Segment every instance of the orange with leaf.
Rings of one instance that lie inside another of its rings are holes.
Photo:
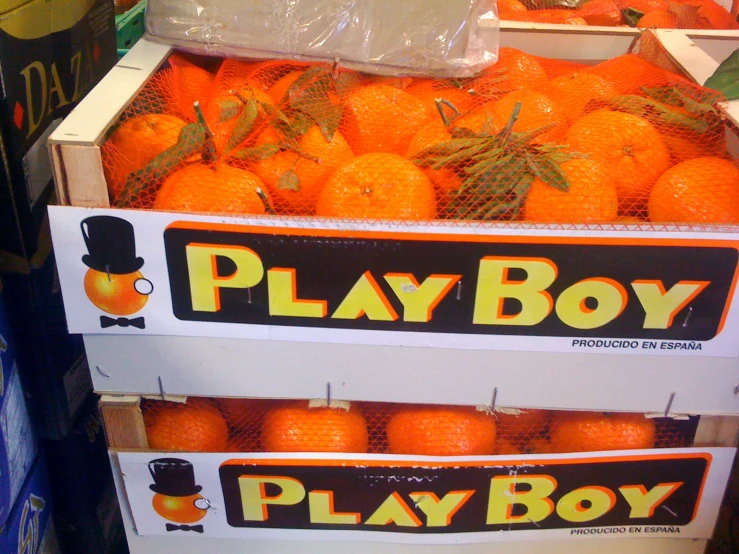
[[[260,160],[254,164],[254,171],[268,187],[274,198],[276,206],[292,214],[305,214],[314,212],[318,197],[327,180],[339,166],[352,159],[353,153],[347,142],[339,132],[334,133],[331,140],[327,140],[318,126],[314,125],[296,140],[289,140],[275,128],[269,126],[257,139],[256,146],[273,145],[277,150],[275,154]]]
[[[567,118],[563,108],[543,93],[526,89],[521,89],[509,93],[493,104],[492,111],[496,131],[503,129],[509,120],[517,103],[521,105],[520,114],[513,128],[517,132],[526,132],[546,127],[550,128],[539,135],[533,141],[540,143],[557,141],[563,137],[567,129]]]
[[[525,220],[533,222],[564,223],[598,223],[615,221],[617,217],[619,204],[616,185],[612,177],[610,168],[601,161],[590,159],[574,159],[562,163],[560,167],[569,185],[566,189],[556,187],[537,178],[532,183],[525,205]]]
[[[186,125],[185,121],[175,116],[162,114],[148,114],[130,118],[121,123],[111,135],[103,148],[104,164],[106,177],[111,195],[116,198],[120,195],[130,174],[143,168],[158,155],[173,147],[177,144],[181,132]]]

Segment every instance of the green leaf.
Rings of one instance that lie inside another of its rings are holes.
[[[622,95],[605,100],[607,104],[618,109],[649,120],[650,122],[685,128],[699,134],[704,133],[711,129],[711,123],[704,117],[691,117],[677,112],[654,100],[635,95]]]
[[[251,99],[246,102],[240,115],[233,132],[227,143],[226,150],[230,150],[245,140],[253,130],[258,114],[258,103],[253,99]]]
[[[318,126],[327,141],[331,142],[338,128],[343,112],[342,106],[331,102],[329,96],[332,86],[333,80],[330,72],[320,67],[311,70],[322,70],[311,73],[310,69],[297,79],[288,92],[290,107],[311,117]]]
[[[684,108],[691,112],[698,115],[710,112],[716,112],[714,105],[716,99],[715,94],[706,91],[695,87],[688,87],[681,84],[672,86],[648,87],[642,87],[641,90],[647,96],[664,104],[676,107]]]
[[[337,94],[344,95],[359,87],[361,84],[361,79],[358,74],[352,71],[340,71],[334,80],[335,89]]]
[[[269,158],[275,155],[280,151],[280,147],[276,144],[271,143],[269,144],[264,144],[256,147],[244,148],[231,155],[231,158],[252,161],[257,161]]]
[[[177,143],[154,158],[142,168],[129,175],[115,203],[118,206],[127,206],[143,192],[155,186],[165,178],[180,165],[182,161],[202,151],[205,144],[205,128],[201,122],[185,124],[179,135]]]
[[[239,115],[240,112],[243,105],[242,102],[235,98],[219,99],[218,104],[220,111],[218,122],[222,122],[229,121]]]
[[[728,58],[722,62],[712,76],[708,78],[704,86],[723,93],[729,101],[739,99],[739,49],[736,49]]]
[[[283,190],[290,190],[298,193],[301,189],[299,177],[295,171],[291,169],[285,172],[279,179],[277,183],[277,188]]]
[[[435,144],[419,152],[413,156],[413,160],[428,160],[430,164],[435,162],[434,158],[446,157],[466,148],[479,144],[480,140],[478,137],[470,137],[468,138],[456,138]]]
[[[527,165],[539,179],[550,186],[564,192],[569,192],[569,181],[562,171],[559,165],[555,163],[543,156],[538,156],[527,155]]]
[[[625,8],[627,9],[622,9],[621,12],[627,24],[632,27],[636,27],[639,21],[645,14],[645,13],[630,7]]]

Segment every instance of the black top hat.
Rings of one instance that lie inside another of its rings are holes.
[[[195,483],[194,470],[192,464],[188,461],[182,459],[172,458],[161,458],[150,461],[148,467],[154,481],[154,485],[150,485],[150,489],[159,494],[176,497],[189,496],[199,493],[203,488]]]
[[[94,270],[114,274],[128,274],[139,270],[144,264],[143,258],[136,257],[134,229],[131,223],[123,219],[110,216],[93,216],[83,220],[80,224],[83,236],[89,254],[82,256],[83,263]]]

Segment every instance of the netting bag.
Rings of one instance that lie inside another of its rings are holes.
[[[525,222],[560,227],[579,223],[610,229],[614,223],[640,224],[662,229],[669,225],[736,225],[739,221],[739,169],[727,151],[725,116],[719,105],[722,96],[671,71],[671,63],[648,33],[631,52],[592,66],[531,56],[514,49],[502,48],[498,63],[470,79],[424,79],[373,76],[328,64],[276,60],[256,62],[191,58],[175,53],[169,67],[157,73],[126,110],[103,147],[103,161],[114,207],[235,215],[262,214],[366,220]]]
[[[713,0],[498,0],[499,16],[501,20],[521,21],[539,23],[605,26],[627,26],[645,29],[663,28],[735,30],[739,28],[736,17],[726,8]]]
[[[366,0],[359,2],[344,0],[313,0],[309,2],[287,2],[276,0],[245,2],[241,0],[149,0],[146,16],[147,37],[197,53],[221,56],[332,62],[339,59],[344,67],[385,75],[403,74],[442,77],[469,77],[495,61],[498,39],[498,22],[494,0],[468,0],[449,2],[438,0],[407,0],[401,3],[384,0]]]
[[[483,407],[373,403],[317,400],[309,401],[226,398],[222,399],[190,398],[186,403],[146,400],[142,406],[149,447],[154,450],[204,452],[315,452],[395,454],[441,456],[540,454],[660,448],[690,447],[697,425],[697,419],[648,418],[638,413],[573,412],[532,409],[502,408],[492,411]]]

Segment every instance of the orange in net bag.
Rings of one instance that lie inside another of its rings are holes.
[[[264,215],[391,220],[521,221],[559,226],[579,223],[600,226],[621,222],[724,225],[739,223],[737,165],[727,154],[724,115],[719,106],[722,94],[698,86],[677,74],[646,33],[631,52],[592,66],[532,56],[515,49],[502,48],[499,62],[472,79],[442,80],[375,77],[329,65],[281,61],[255,62],[228,59],[216,64],[191,57],[159,72],[126,109],[103,146],[103,159],[113,205],[119,207],[236,215]],[[691,205],[690,211],[669,208],[678,205]],[[183,85],[182,73],[196,75]],[[697,158],[705,161],[679,166]]]
[[[735,12],[729,10],[713,0],[588,0],[577,2],[563,1],[565,2],[532,0],[502,0],[497,3],[501,20],[508,20],[550,24],[561,24],[603,26],[627,26],[645,29],[666,28],[732,30],[739,29]]]
[[[210,399],[194,397],[182,403],[146,399],[143,404],[144,420],[150,449],[208,452],[324,452],[446,456],[539,454],[604,450],[691,447],[698,419],[647,418],[638,413],[575,412],[522,408],[497,408],[491,412],[488,407],[398,404],[317,400],[280,400],[241,398]]]

